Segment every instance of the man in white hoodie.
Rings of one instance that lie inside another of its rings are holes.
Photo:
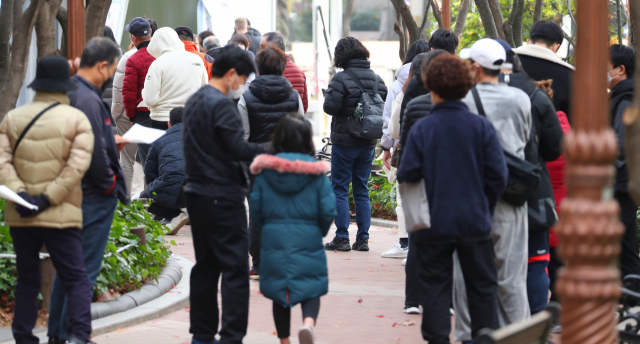
[[[173,28],[165,27],[159,29],[154,35],[147,49],[149,53],[156,59],[149,68],[142,93],[142,98],[150,110],[150,116],[153,128],[164,130],[168,130],[169,112],[176,107],[184,106],[188,98],[208,82],[208,74],[201,58],[197,55],[186,51],[184,45]]]

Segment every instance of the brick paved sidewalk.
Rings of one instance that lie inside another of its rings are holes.
[[[316,331],[317,343],[396,344],[425,343],[421,337],[420,330],[421,316],[403,314],[405,274],[400,259],[382,259],[380,254],[392,246],[397,240],[397,230],[379,227],[371,227],[370,252],[327,252],[330,286],[329,294],[321,298],[321,308]],[[188,344],[192,340],[189,331],[189,313],[187,309],[183,309],[158,319],[139,325],[96,337],[95,341],[100,344],[134,344],[143,343],[166,344]],[[250,313],[248,333],[244,344],[257,344],[280,343],[276,336],[271,310],[272,302],[259,294],[259,282],[251,281]],[[166,237],[176,241],[178,246],[172,248],[173,252],[190,260],[195,261],[190,228],[186,226],[176,237]],[[293,308],[291,330],[293,343],[297,343],[297,331],[301,323],[300,306]],[[352,240],[355,236],[356,228],[350,228]],[[333,231],[325,239],[326,243],[333,238]],[[408,326],[401,325],[412,322],[416,325]]]

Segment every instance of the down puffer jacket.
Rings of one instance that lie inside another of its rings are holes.
[[[43,193],[50,199],[51,207],[35,217],[22,219],[16,211],[13,202],[8,201],[5,210],[6,225],[14,227],[82,228],[83,219],[82,208],[82,194],[81,181],[90,164],[93,152],[94,138],[91,124],[85,114],[69,105],[68,97],[60,93],[53,93],[38,91],[33,102],[10,111],[0,125],[0,183],[17,193],[24,191],[33,196]],[[61,103],[43,114],[25,135],[15,155],[13,149],[23,130],[36,115],[55,102]]]
[[[134,46],[133,48],[124,54],[119,61],[116,70],[113,80],[113,87],[112,100],[111,111],[112,117],[114,121],[122,116],[126,116],[125,111],[122,92],[124,83],[126,64],[128,60],[131,56],[137,52],[137,50]]]
[[[213,57],[210,56],[203,53],[199,51],[197,46],[194,42],[184,41],[183,41],[185,48],[186,51],[198,55],[202,60],[207,71],[208,77],[208,79],[211,79],[211,68],[213,64]]]
[[[565,176],[566,162],[563,154],[557,160],[547,163],[547,166],[553,187],[556,205],[556,211],[560,217],[560,207],[564,199],[567,195],[567,187],[565,181]],[[567,115],[563,111],[558,111],[557,114],[565,136],[571,129]],[[550,228],[549,245],[552,248],[556,247],[558,243],[558,238],[554,231],[554,228]]]
[[[182,140],[182,123],[178,123],[167,130],[163,136],[153,143],[148,153],[146,162],[144,167],[145,179],[147,186],[146,190],[149,197],[162,206],[170,208],[177,209],[185,207],[184,198],[181,194],[186,178],[184,155]]]
[[[401,155],[412,127],[417,121],[429,115],[432,109],[432,98],[430,93],[422,95],[415,98],[408,103],[405,110],[404,119],[401,126],[400,133],[400,147],[399,154]]]
[[[306,76],[302,70],[290,60],[289,55],[286,55],[287,62],[285,68],[283,75],[291,84],[293,88],[298,92],[301,98],[303,103],[304,113],[306,113],[308,108],[308,96],[307,91]]]
[[[327,89],[323,91],[325,97],[323,106],[324,112],[333,117],[331,125],[331,137],[332,143],[348,146],[374,148],[377,142],[377,139],[363,139],[354,137],[349,134],[347,130],[346,124],[348,117],[352,117],[354,112],[357,107],[361,97],[361,93],[357,85],[346,72],[339,72],[332,79]],[[382,78],[373,72],[370,68],[370,62],[365,60],[351,60],[347,62],[345,69],[350,70],[359,78],[365,90],[372,91],[377,80],[378,84],[378,94],[386,101],[387,89]]]
[[[141,43],[137,47],[138,51],[133,54],[126,62],[124,78],[122,89],[122,95],[126,116],[131,119],[135,117],[136,111],[149,111],[148,107],[142,107],[138,108],[138,106],[143,100],[141,93],[144,87],[147,74],[150,66],[155,59],[147,50],[150,41]]]
[[[330,168],[329,163],[316,161],[312,156],[296,153],[281,153],[275,156],[262,155],[257,157],[251,165],[251,172],[258,175],[255,181],[249,207],[254,226],[262,228],[261,245],[260,290],[264,296],[284,307],[292,307],[303,301],[324,295],[328,292],[328,275],[326,259],[322,238],[326,236],[336,214],[336,200],[330,183],[325,174]]]

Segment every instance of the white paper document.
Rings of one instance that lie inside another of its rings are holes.
[[[157,129],[149,128],[138,124],[134,124],[122,137],[130,143],[150,144],[154,142],[158,139],[165,134],[165,131]]]
[[[34,210],[38,210],[37,206],[27,202],[21,197],[6,186],[4,185],[0,185],[0,198],[10,201],[23,206],[30,209]]]

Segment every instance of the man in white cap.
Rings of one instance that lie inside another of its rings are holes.
[[[499,82],[499,76],[502,64],[506,61],[506,52],[498,42],[489,38],[479,40],[468,49],[463,49],[460,53],[461,57],[471,62],[472,75],[476,85],[463,100],[471,112],[486,116],[495,128],[504,151],[523,159],[525,158],[524,150],[530,136],[532,119],[530,98],[526,93],[518,89]],[[491,237],[493,241],[498,273],[498,319],[501,327],[529,318],[530,312],[527,294],[528,229],[526,202],[523,206],[515,206],[505,202],[501,197],[498,201],[493,217]],[[465,343],[471,341],[471,325],[466,294],[465,284],[458,257],[454,255],[454,307],[456,314],[455,339]]]

